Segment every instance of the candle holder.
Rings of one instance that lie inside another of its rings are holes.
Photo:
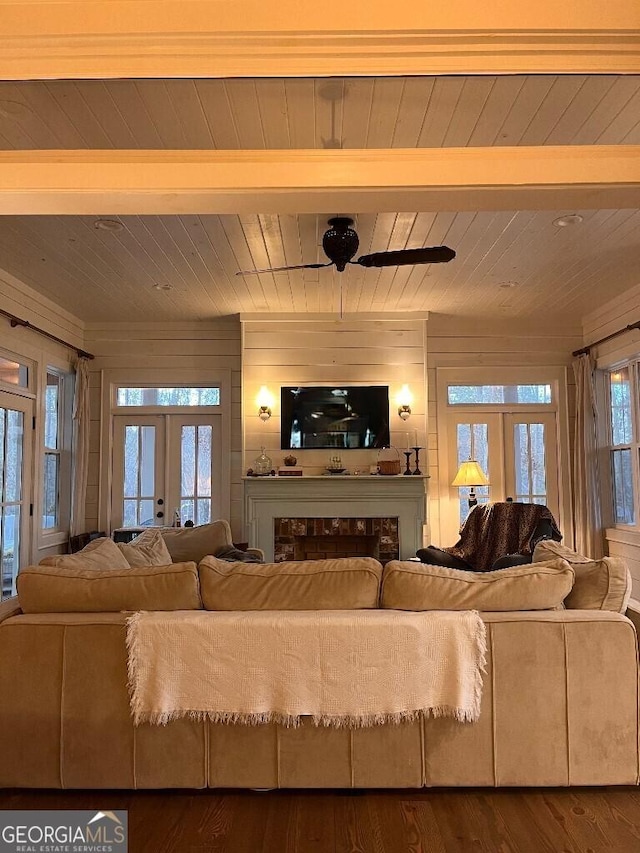
[[[415,469],[412,473],[415,475],[421,475],[422,473],[419,468],[419,451],[423,448],[416,446],[411,449],[415,452]]]
[[[412,473],[410,469],[410,458],[412,454],[413,450],[407,450],[403,452],[406,458],[406,470],[404,471],[404,475],[411,475]]]

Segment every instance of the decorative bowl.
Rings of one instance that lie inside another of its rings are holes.
[[[339,474],[343,473],[347,469],[343,467],[337,468],[327,467],[326,469],[328,473],[333,474]]]

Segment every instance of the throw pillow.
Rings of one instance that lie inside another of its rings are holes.
[[[157,566],[170,565],[173,561],[165,543],[160,530],[150,529],[145,531],[128,543],[117,543],[118,548],[131,567],[146,566]]]
[[[83,549],[75,554],[67,555],[59,555],[43,558],[40,562],[41,566],[72,568],[94,570],[101,570],[124,569],[129,568],[129,564],[115,543],[109,537],[94,539]]]
[[[366,557],[253,564],[228,562],[207,555],[198,566],[203,603],[207,610],[337,610],[377,608],[382,567],[376,559]]]
[[[226,520],[220,519],[209,524],[192,527],[175,528],[163,531],[162,535],[173,562],[192,561],[198,563],[207,555],[213,555],[217,549],[223,546],[232,544],[232,536],[230,526]]]
[[[574,577],[573,569],[566,561],[556,558],[545,562],[485,572],[473,572],[413,562],[391,561],[384,567],[381,597],[381,607],[408,611],[441,610],[524,611],[558,608],[571,590]]]
[[[22,569],[17,576],[17,588],[21,609],[26,613],[113,612],[143,610],[160,610],[164,611],[202,609],[199,587],[197,568],[194,563],[159,566],[101,570],[69,567],[33,566]]]
[[[571,564],[575,573],[575,584],[565,603],[567,608],[576,609],[594,609],[625,613],[631,595],[632,579],[625,561],[618,557],[605,557],[596,561],[579,554],[566,546],[552,540],[543,540],[536,545],[533,556],[534,562],[559,557]]]

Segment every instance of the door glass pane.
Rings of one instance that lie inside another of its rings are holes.
[[[0,510],[1,520],[1,531],[0,548],[1,570],[2,599],[15,594],[15,580],[19,567],[20,539],[20,505],[7,505]]]
[[[457,466],[470,459],[475,459],[484,473],[488,474],[489,469],[488,448],[488,425],[484,423],[466,423],[457,425]],[[469,511],[468,501],[471,487],[459,487],[459,513],[460,525],[465,521]],[[489,486],[476,486],[474,489],[478,503],[487,503],[489,499]]]
[[[24,416],[22,412],[0,407],[0,590],[3,598],[15,594],[15,578],[19,569],[20,547],[20,529],[22,485],[23,435]]]
[[[196,450],[195,442],[196,430],[196,426],[183,426],[181,436],[181,495],[185,497],[194,495],[195,490]]]
[[[141,450],[140,453],[141,460],[140,481],[140,495],[153,498],[155,491],[155,427],[151,426],[141,426],[140,431]]]
[[[124,497],[132,497],[138,494],[139,449],[139,426],[127,425],[125,429],[124,456]]]
[[[197,491],[199,496],[211,496],[212,440],[212,427],[208,425],[198,426],[198,487]]]
[[[23,412],[7,409],[6,430],[5,490],[4,500],[9,502],[21,500],[22,472]]]
[[[516,423],[514,427],[514,459],[516,492],[515,500],[521,502],[546,504],[546,476],[544,424],[538,423]]]
[[[211,425],[188,426],[181,427],[181,518],[183,525],[186,520],[191,520],[197,525],[207,523],[211,520],[212,431]]]
[[[124,526],[154,525],[155,469],[156,437],[156,426],[126,425],[124,439],[124,483],[123,522]]]
[[[628,366],[610,373],[611,426],[612,440],[612,445],[623,445],[630,444],[632,440],[632,427],[629,370]]]
[[[634,524],[634,503],[633,494],[631,449],[626,449],[612,450],[612,471],[615,519],[616,523]]]

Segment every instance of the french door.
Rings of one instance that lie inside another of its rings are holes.
[[[15,594],[15,583],[19,568],[29,562],[31,510],[29,489],[31,465],[33,404],[31,400],[0,392],[0,569],[1,597],[5,598]]]
[[[557,519],[559,515],[559,499],[556,416],[551,412],[480,412],[476,410],[467,412],[457,411],[449,415],[448,454],[448,482],[451,483],[460,464],[470,458],[476,459],[489,480],[489,486],[476,486],[475,491],[479,503],[501,501],[511,498],[520,502],[546,504]],[[468,502],[469,488],[451,487],[449,493],[451,511],[447,513],[443,523],[444,541],[448,544],[455,540],[460,526],[468,514]]]
[[[114,415],[111,518],[112,528],[136,526],[172,526],[177,512],[183,525],[188,519],[198,526],[220,517],[221,459],[221,420],[219,415],[160,414],[156,415]]]

